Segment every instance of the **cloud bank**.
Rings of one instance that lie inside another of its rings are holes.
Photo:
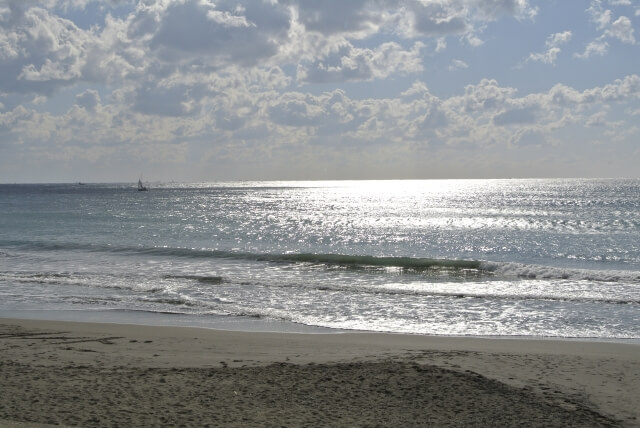
[[[583,26],[538,34],[541,5],[525,0],[454,0],[393,2],[384,0],[326,1],[244,1],[177,0],[111,1],[68,0],[28,1],[0,0],[0,181],[115,180],[145,170],[146,177],[164,180],[486,177],[497,176],[599,175],[630,168],[639,132],[634,115],[640,99],[640,78],[631,63],[600,82],[549,77],[543,88],[531,88],[531,81],[540,75],[533,67],[548,67],[564,77],[565,68],[601,58],[604,62],[614,48],[636,49],[635,29],[638,19],[631,4],[624,2],[593,1],[582,7]],[[532,53],[508,50],[510,33],[496,37],[498,29],[508,25],[531,30],[530,47],[545,47]],[[509,75],[492,64],[513,57]],[[631,155],[619,160],[617,154],[631,150]]]

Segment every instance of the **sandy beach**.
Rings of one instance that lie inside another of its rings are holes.
[[[39,426],[43,424],[90,427],[129,426],[559,426],[640,426],[640,345],[602,342],[458,338],[366,333],[320,334],[250,333],[191,328],[0,319],[0,426]]]

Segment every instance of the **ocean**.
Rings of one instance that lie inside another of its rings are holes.
[[[0,184],[0,316],[184,325],[253,330],[304,331],[358,330],[433,335],[572,338],[640,341],[640,180],[609,179],[465,180],[195,183],[150,183],[146,192],[138,192],[135,184]]]

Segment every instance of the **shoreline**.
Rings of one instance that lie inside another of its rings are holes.
[[[86,426],[128,425],[137,426],[178,423],[200,427],[207,421],[231,426],[272,424],[342,426],[372,423],[384,425],[401,424],[409,417],[419,425],[432,425],[442,421],[460,425],[485,420],[510,426],[526,420],[529,425],[563,426],[569,421],[595,426],[640,426],[636,397],[640,396],[640,345],[611,342],[569,340],[509,339],[427,336],[364,332],[325,334],[230,331],[201,328],[0,318],[0,357],[2,401],[0,418],[4,420]],[[369,406],[392,406],[381,414]],[[159,400],[169,400],[158,414]],[[343,407],[336,397],[351,404]],[[202,385],[203,379],[210,379],[212,384]]]
[[[176,313],[165,313],[125,310],[120,309],[104,310],[53,310],[31,309],[10,310],[0,309],[0,318],[22,319],[29,320],[78,322],[141,325],[161,327],[177,327],[198,328],[233,331],[260,332],[332,334],[349,331],[324,327],[304,325],[282,320],[269,320],[260,318],[218,315],[196,315]]]
[[[122,324],[162,327],[181,327],[255,333],[277,333],[328,334],[371,333],[395,335],[420,336],[440,338],[542,341],[614,343],[636,345],[640,345],[640,338],[575,337],[545,336],[504,336],[448,335],[393,332],[362,330],[351,330],[300,324],[289,321],[248,317],[217,315],[196,315],[176,313],[158,313],[115,309],[111,310],[56,310],[26,309],[14,310],[0,309],[0,319],[76,322],[77,323]]]

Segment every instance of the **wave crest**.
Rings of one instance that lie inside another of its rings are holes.
[[[513,276],[521,278],[534,279],[551,279],[582,280],[604,282],[627,282],[640,283],[640,272],[636,271],[608,270],[596,270],[564,268],[508,262],[495,262],[485,261],[480,263],[480,269],[504,276]]]

